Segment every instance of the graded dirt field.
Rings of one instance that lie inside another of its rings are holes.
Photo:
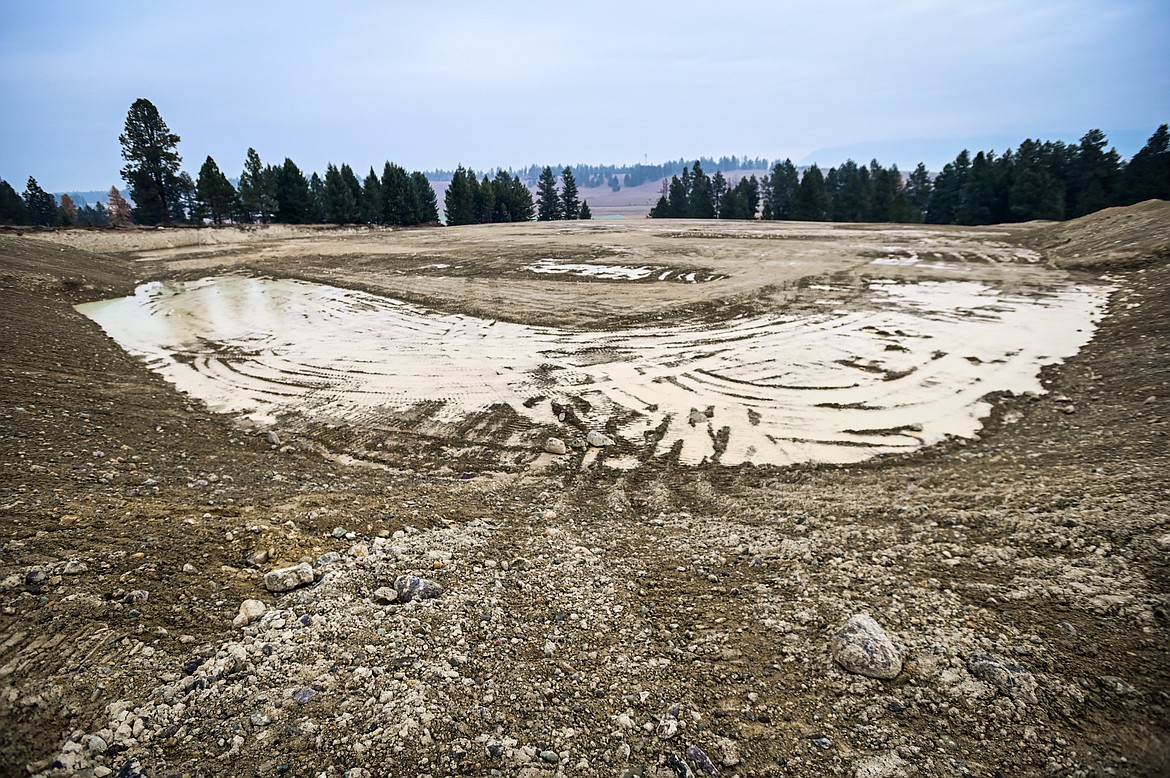
[[[1170,771],[1170,438],[1170,205],[1154,201],[1069,222],[978,228],[659,221],[510,225],[397,231],[317,228],[24,232],[0,234],[0,764],[0,773],[18,775],[829,775],[868,776],[1162,775]],[[1042,368],[1043,392],[989,392],[990,415],[977,434],[851,464],[721,464],[714,452],[688,465],[685,444],[660,457],[619,434],[611,449],[540,453],[545,434],[588,432],[588,411],[573,406],[547,427],[501,405],[461,422],[441,419],[428,407],[352,420],[281,414],[274,428],[218,412],[128,355],[74,305],[130,295],[141,282],[179,283],[227,274],[325,284],[439,313],[587,337],[650,328],[668,331],[768,317],[848,317],[873,307],[874,282],[981,285],[1023,299],[1068,283],[1106,290],[1101,319],[1079,354]],[[854,614],[870,615],[889,635],[898,664],[891,679],[854,672],[883,651],[879,638],[852,652],[833,637]],[[306,562],[313,583],[271,592],[265,574]]]

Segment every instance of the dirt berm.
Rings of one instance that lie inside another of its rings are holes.
[[[620,236],[649,226],[520,227],[409,231],[256,229],[0,233],[0,773],[7,775],[289,776],[1027,776],[1170,775],[1170,203],[1152,202],[1059,224],[916,230],[972,259],[988,241],[1114,289],[1096,335],[1078,355],[1044,372],[1045,395],[999,398],[979,437],[849,466],[735,467],[649,463],[630,471],[581,467],[578,453],[541,471],[516,462],[492,469],[443,459],[452,442],[401,437],[401,467],[330,458],[330,440],[249,427],[200,406],[123,351],[72,305],[130,293],[139,281],[242,270],[326,281],[473,313],[514,300],[538,324],[553,314],[544,283],[513,277],[507,257],[585,259],[616,249],[699,271],[738,251],[746,264],[764,244],[812,258],[815,246],[890,239],[911,227],[794,225],[655,224],[654,244]],[[772,282],[730,269],[725,284],[680,285],[660,300],[645,286],[577,282],[580,307],[559,305],[561,323],[626,322],[720,309],[782,309],[819,276],[814,269]],[[890,639],[843,650],[834,636],[854,614],[870,615]],[[265,574],[306,562],[314,582],[271,592]],[[457,277],[434,268],[470,261]],[[825,275],[854,272],[837,263]]]

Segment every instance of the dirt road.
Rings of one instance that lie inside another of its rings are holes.
[[[392,232],[287,229],[44,233],[0,235],[0,600],[0,772],[22,775],[665,775],[1163,775],[1170,769],[1170,479],[1170,353],[1170,205],[1149,203],[1068,223],[982,229],[692,223],[509,226]],[[1000,398],[979,437],[846,466],[806,464],[783,468],[646,461],[633,470],[581,466],[579,453],[543,469],[451,456],[452,442],[403,426],[372,465],[324,456],[353,449],[354,430],[311,425],[275,434],[208,410],[125,354],[73,304],[127,294],[142,280],[194,278],[229,270],[325,282],[455,312],[532,325],[599,330],[623,325],[805,309],[813,285],[833,287],[843,308],[865,278],[978,279],[1023,289],[1063,271],[1115,288],[1094,339],[1065,364],[1044,369],[1044,396]],[[845,670],[832,638],[852,614],[870,614],[889,636],[902,666],[890,681]],[[273,593],[264,574],[306,561],[315,583]],[[578,265],[650,269],[643,281],[579,275]],[[409,601],[407,574],[440,584],[441,596]],[[263,602],[265,613],[233,622],[247,599]]]

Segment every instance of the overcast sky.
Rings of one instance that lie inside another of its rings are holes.
[[[1170,121],[1170,4],[1164,0],[710,0],[558,2],[554,0],[382,0],[185,2],[2,0],[0,15],[0,175],[20,191],[31,174],[49,191],[105,189],[121,180],[119,134],[134,99],[149,98],[181,141],[184,168],[194,174],[209,154],[229,176],[239,175],[249,145],[268,163],[290,157],[305,171],[323,171],[327,162],[348,162],[360,173],[389,159],[410,169],[519,167],[532,163],[627,163],[734,154],[838,164],[848,155],[911,167],[920,158],[935,170],[963,147],[1000,149],[1028,137],[1076,141],[1089,128],[1103,128],[1127,158],[1162,123]]]

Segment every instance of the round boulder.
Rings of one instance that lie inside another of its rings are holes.
[[[832,651],[834,660],[847,671],[875,679],[888,680],[895,678],[902,671],[902,662],[899,652],[886,632],[871,616],[856,613],[832,638]]]

